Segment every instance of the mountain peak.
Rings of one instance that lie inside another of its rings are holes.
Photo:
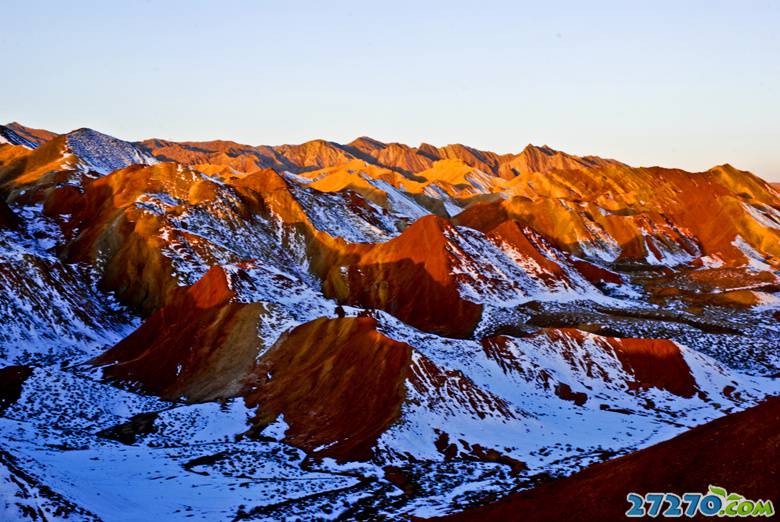
[[[150,164],[157,161],[148,155],[142,146],[136,145],[92,129],[83,127],[73,130],[65,135],[68,147],[82,162],[88,169],[103,174],[134,164]]]
[[[16,140],[10,139],[12,143],[24,145],[30,148],[35,148],[57,136],[57,134],[48,130],[31,128],[14,121],[4,126],[0,126],[10,130],[14,134],[18,137]]]
[[[549,156],[553,156],[557,154],[565,154],[552,148],[546,144],[539,146],[529,143],[521,152],[520,154],[536,154],[540,153]]]
[[[377,149],[382,149],[387,145],[380,141],[375,139],[368,136],[361,136],[346,145],[355,147],[364,146]]]

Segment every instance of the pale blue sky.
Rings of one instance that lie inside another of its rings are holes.
[[[16,121],[61,132],[86,125],[128,140],[155,137],[183,140],[223,138],[251,144],[295,143],[318,137],[345,142],[361,135],[413,144],[425,141],[439,145],[457,142],[500,152],[519,151],[526,143],[545,144],[576,154],[599,154],[637,165],[657,164],[701,170],[726,161],[770,179],[780,180],[780,2],[770,1],[472,2],[417,2],[66,1],[0,0],[2,66],[0,74],[0,121]]]

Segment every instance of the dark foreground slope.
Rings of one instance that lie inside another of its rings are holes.
[[[780,397],[772,397],[759,405],[739,413],[727,416],[695,428],[670,440],[614,460],[593,466],[577,474],[513,495],[493,504],[450,516],[448,520],[521,520],[528,521],[627,520],[624,514],[627,509],[626,494],[633,491],[642,494],[649,492],[705,492],[710,484],[721,486],[730,492],[737,492],[751,499],[771,499],[776,505],[780,498]]]

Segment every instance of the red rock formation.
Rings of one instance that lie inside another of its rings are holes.
[[[693,396],[696,390],[696,382],[677,345],[671,341],[662,339],[616,338],[607,338],[626,371],[633,375],[635,379],[634,386],[641,388],[653,387],[665,390],[680,396],[687,397]]]
[[[71,216],[61,222],[67,241],[60,254],[69,261],[96,263],[101,266],[103,287],[117,292],[123,301],[147,315],[167,303],[171,294],[178,286],[169,257],[162,253],[169,243],[161,233],[169,216],[175,217],[216,199],[219,185],[189,169],[183,169],[173,163],[160,163],[151,166],[135,165],[85,183],[82,189],[69,186],[59,187],[45,202],[45,212],[52,217]],[[237,205],[209,210],[214,218],[224,219],[226,227],[237,226],[236,222],[250,222],[254,216],[277,219],[308,238],[308,248],[314,268],[327,263],[329,249],[338,249],[343,241],[334,240],[329,236],[314,229],[304,211],[288,190],[286,182],[272,170],[265,169],[243,177],[227,180],[239,198]],[[142,195],[167,194],[182,203],[165,214],[147,212],[136,204]],[[186,231],[177,231],[181,237],[188,237]],[[196,245],[204,240],[190,237]]]
[[[295,328],[264,355],[254,372],[254,388],[247,396],[247,405],[259,407],[254,423],[262,429],[282,414],[289,427],[285,434],[285,440],[310,452],[343,460],[364,460],[369,458],[376,439],[398,418],[405,395],[405,381],[412,351],[408,345],[391,340],[376,331],[376,321],[371,318],[352,318],[318,319]]]
[[[654,257],[661,259],[667,255],[714,256],[734,266],[747,263],[746,256],[735,242],[738,238],[768,257],[768,263],[778,266],[780,255],[777,227],[765,226],[776,218],[769,215],[780,208],[776,192],[767,184],[749,174],[724,165],[703,173],[690,173],[674,169],[632,168],[617,161],[590,156],[580,157],[554,150],[549,147],[528,145],[521,153],[500,155],[457,144],[440,147],[424,144],[414,147],[362,137],[346,145],[320,140],[294,145],[252,147],[231,142],[176,143],[148,139],[146,146],[161,158],[170,158],[190,164],[226,165],[244,172],[267,166],[282,170],[303,171],[343,166],[357,160],[404,175],[390,183],[418,197],[429,180],[418,177],[423,171],[430,171],[436,162],[449,162],[463,167],[444,169],[454,176],[463,169],[476,169],[493,182],[479,184],[494,187],[488,192],[513,196],[504,205],[511,215],[537,230],[559,247],[583,257],[595,247],[605,248],[604,240],[615,245],[621,260],[636,261]],[[444,191],[470,202],[473,190],[462,193],[451,185],[444,183]],[[352,188],[348,182],[335,190],[330,182],[328,191]],[[769,216],[763,225],[755,221],[763,213]]]
[[[618,285],[623,283],[622,278],[617,274],[613,272],[585,261],[577,259],[572,261],[573,267],[587,280],[591,283],[597,286],[601,286],[605,283],[618,284]]]
[[[194,166],[201,164],[208,164],[231,167],[241,172],[248,173],[259,169],[271,167],[282,170],[295,168],[270,147],[255,147],[236,143],[231,141],[219,140],[200,142],[175,142],[158,139],[150,139],[140,142],[152,155],[163,161],[174,161],[183,165]]]
[[[348,144],[347,147],[363,159],[370,160],[380,166],[406,173],[415,173],[430,168],[435,160],[440,159],[438,153],[434,148],[430,147],[434,152],[420,150],[398,143],[392,143],[386,144],[367,137],[361,137]]]
[[[540,147],[529,144],[518,154],[509,156],[502,161],[499,168],[499,175],[507,180],[519,175],[534,173],[543,173],[555,170],[579,170],[610,165],[622,165],[617,161],[604,159],[593,156],[579,157],[555,150],[545,145]]]
[[[460,214],[454,219],[455,223],[482,231],[490,237],[507,244],[517,253],[532,260],[545,271],[537,276],[549,284],[568,280],[568,277],[560,265],[542,253],[542,238],[531,229],[520,222],[511,218],[501,205],[494,203],[476,204]],[[572,264],[580,273],[585,272],[589,275],[607,277],[608,271],[601,269],[583,261],[579,261],[579,267],[576,262]],[[615,278],[620,281],[619,275],[611,274]],[[592,282],[591,278],[585,277]]]
[[[455,277],[451,272],[452,259],[447,249],[447,239],[444,234],[445,229],[450,226],[446,220],[433,216],[427,216],[418,220],[399,236],[387,242],[351,250],[342,262],[338,262],[329,270],[324,283],[324,290],[326,294],[346,303],[384,310],[415,327],[448,336],[465,337],[472,332],[481,315],[482,306],[463,299],[460,295]]]
[[[510,215],[527,223],[561,247],[579,255],[586,255],[589,245],[599,245],[606,237],[618,247],[622,259],[643,260],[648,256],[663,257],[661,250],[681,254],[714,256],[727,264],[740,265],[748,262],[744,253],[735,243],[740,239],[757,251],[768,256],[767,263],[778,265],[780,253],[780,232],[776,226],[770,226],[773,212],[780,208],[780,203],[767,184],[750,174],[725,165],[704,173],[690,173],[678,170],[655,168],[631,168],[620,164],[588,168],[517,176],[512,182],[510,191],[516,195],[502,204]]]
[[[66,186],[54,192],[46,202],[45,209],[50,216],[70,215],[71,219],[63,223],[65,235],[71,240],[61,253],[67,260],[95,263],[99,257],[103,260],[103,286],[116,291],[125,302],[147,314],[163,305],[177,284],[173,277],[170,260],[161,254],[165,241],[158,235],[162,224],[161,216],[144,212],[133,205],[141,194],[167,192],[186,199],[190,188],[189,181],[180,176],[176,164],[159,164],[154,166],[133,165],[87,184],[82,191]]]
[[[6,166],[10,165],[20,158],[30,154],[32,150],[20,145],[15,145],[8,143],[0,143],[0,173],[4,172]],[[3,174],[0,174],[0,180],[3,180]]]
[[[595,337],[596,342],[601,348],[613,352],[626,372],[633,376],[633,382],[628,383],[630,388],[639,389],[654,387],[685,397],[692,397],[697,389],[695,380],[688,365],[683,357],[679,347],[672,341],[660,339],[623,338],[602,337]],[[579,330],[569,328],[544,330],[536,335],[545,337],[565,350],[568,342],[574,342],[582,345],[585,341],[585,334]]]
[[[535,172],[547,172],[553,170],[579,169],[610,165],[622,165],[614,160],[607,160],[593,156],[579,157],[556,151],[546,146],[540,147],[529,145],[520,153],[499,155],[493,152],[479,150],[460,144],[453,144],[442,147],[437,147],[427,144],[421,144],[418,148],[396,143],[386,144],[367,137],[361,137],[345,146],[361,153],[363,158],[372,160],[381,166],[404,172],[416,174],[431,167],[435,161],[448,159],[458,160],[471,167],[504,179],[510,179],[520,174]]]
[[[254,366],[259,346],[257,331],[259,318],[264,309],[261,304],[232,302],[235,294],[228,284],[227,276],[221,267],[212,267],[194,286],[177,289],[169,304],[156,311],[134,332],[92,362],[101,366],[105,377],[137,384],[145,391],[173,401],[183,397],[196,401],[212,400],[234,396],[243,390],[242,382]]]

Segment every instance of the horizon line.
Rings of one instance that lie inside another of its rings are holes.
[[[680,167],[657,164],[649,165],[640,165],[629,163],[614,156],[589,153],[585,154],[577,154],[568,152],[562,148],[551,147],[547,144],[539,145],[529,142],[519,150],[512,150],[508,152],[498,152],[492,149],[478,148],[460,141],[439,145],[423,141],[416,145],[411,145],[402,141],[386,141],[364,134],[358,136],[347,142],[342,142],[330,139],[319,137],[309,139],[296,143],[291,142],[275,144],[264,143],[254,144],[246,143],[225,138],[199,139],[181,139],[155,136],[139,139],[128,139],[113,133],[86,126],[80,126],[66,132],[58,132],[45,127],[33,127],[15,120],[11,122],[0,124],[6,127],[16,125],[30,129],[53,133],[58,136],[67,135],[82,129],[100,133],[130,143],[142,144],[144,141],[159,140],[182,144],[188,143],[193,144],[221,142],[227,142],[242,146],[254,148],[265,147],[271,148],[289,146],[298,146],[319,141],[330,143],[343,147],[347,147],[352,143],[360,139],[368,139],[386,145],[401,145],[412,148],[418,149],[425,145],[429,145],[438,148],[445,148],[451,146],[463,146],[478,152],[495,154],[499,156],[515,156],[520,154],[529,147],[540,149],[547,149],[578,158],[584,158],[593,157],[620,162],[631,168],[640,169],[660,168],[670,170],[678,170],[691,173],[704,173],[719,167],[730,167],[740,171],[749,173],[770,184],[776,185],[780,184],[780,172],[776,180],[768,178],[748,169],[739,168],[729,161],[722,163],[715,162],[703,170],[690,170]]]

